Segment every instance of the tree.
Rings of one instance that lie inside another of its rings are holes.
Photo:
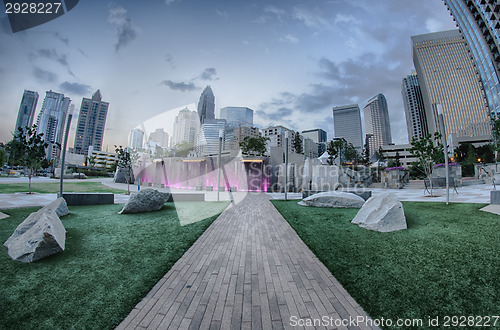
[[[184,141],[179,143],[174,146],[175,152],[175,156],[178,157],[187,157],[190,152],[193,148],[193,143],[191,143],[187,141]]]
[[[297,131],[292,142],[293,150],[298,154],[303,154],[303,152],[302,137],[298,131]]]
[[[266,150],[266,144],[270,139],[267,137],[260,136],[258,137],[254,137],[246,136],[239,144],[240,147],[242,151],[242,154],[247,155],[253,155],[262,156],[265,154]]]
[[[45,158],[45,150],[48,145],[43,139],[43,133],[37,135],[36,128],[36,124],[31,127],[26,126],[24,130],[20,127],[12,142],[12,154],[24,167],[29,179],[29,194],[31,194],[31,180],[33,175],[35,174],[38,167]]]
[[[88,165],[91,167],[95,167],[96,163],[96,156],[89,156],[88,159]]]
[[[329,155],[328,159],[328,163],[329,165],[333,165],[335,160],[337,157],[341,157],[342,150],[346,142],[345,141],[345,140],[340,139],[342,140],[333,140],[328,143],[327,147],[327,151]]]
[[[122,172],[125,177],[127,184],[127,194],[130,194],[130,180],[133,173],[133,168],[138,164],[139,156],[133,149],[125,148],[125,149],[121,146],[115,146],[115,151],[117,155],[117,168]]]
[[[360,159],[359,154],[355,147],[354,147],[352,143],[345,143],[344,146],[344,157],[345,161],[350,162],[356,162]]]
[[[5,164],[7,160],[6,147],[3,143],[0,143],[0,168],[2,168]]]
[[[498,161],[498,152],[500,149],[500,118],[497,117],[497,118],[492,121],[492,131],[493,141],[495,153],[495,161]]]
[[[433,193],[432,188],[432,180],[431,176],[433,167],[436,163],[444,161],[443,145],[439,142],[442,136],[439,132],[435,132],[433,137],[430,133],[426,136],[419,139],[413,138],[411,142],[412,147],[409,150],[412,155],[417,158],[417,162],[424,172],[429,181],[430,186],[431,197]]]

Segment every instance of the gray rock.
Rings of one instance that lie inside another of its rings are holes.
[[[65,247],[65,234],[66,230],[57,215],[55,211],[49,208],[43,208],[38,211],[31,214],[19,225],[11,236],[3,245],[7,247],[9,256],[14,260],[29,263],[63,251]]]
[[[389,232],[407,229],[407,225],[403,207],[396,194],[392,193],[383,194],[375,196],[368,199],[352,221],[352,223],[357,224],[361,227],[371,230],[382,232]]]
[[[123,208],[118,214],[135,213],[148,212],[153,211],[160,210],[170,197],[171,193],[164,193],[154,189],[150,188],[145,188],[147,189],[142,189],[139,193],[131,195],[128,201]]]
[[[68,214],[69,214],[69,210],[67,206],[66,200],[62,197],[59,197],[59,198],[47,205],[43,208],[51,209],[55,211],[58,217],[64,216]]]
[[[127,178],[128,172],[120,168],[117,168],[117,169],[114,176],[114,182],[117,183],[127,183]],[[135,178],[132,170],[131,173],[129,175],[129,184],[134,184],[135,180]]]
[[[342,192],[338,191],[329,191],[312,195],[304,199],[298,203],[299,205],[317,207],[347,208],[361,208],[365,202],[363,198],[351,193]]]

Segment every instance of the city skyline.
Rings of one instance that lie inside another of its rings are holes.
[[[174,1],[159,1],[143,6],[128,0],[118,3],[82,3],[64,16],[35,28],[14,34],[9,31],[5,14],[0,12],[0,72],[3,78],[0,85],[1,112],[5,119],[0,130],[0,141],[6,142],[11,139],[22,94],[25,89],[35,91],[42,95],[50,89],[70,96],[77,110],[81,107],[80,100],[99,88],[110,104],[104,137],[103,150],[126,142],[128,133],[142,122],[167,110],[198,101],[200,93],[206,85],[211,85],[216,98],[216,114],[222,107],[239,106],[254,109],[254,121],[257,126],[283,125],[297,131],[320,128],[333,137],[331,106],[356,103],[362,107],[373,94],[382,93],[387,96],[394,136],[406,136],[404,109],[400,91],[400,81],[412,70],[410,35],[454,28],[454,24],[442,1],[436,0],[415,3],[411,1],[384,1],[380,3],[357,1],[315,2],[302,3],[298,1],[269,3],[262,1],[228,4],[221,1],[193,3]],[[163,128],[171,135],[172,121],[157,127]],[[73,132],[77,122],[76,113],[72,123]],[[68,141],[75,139],[72,132]],[[90,15],[93,24],[87,24]]]

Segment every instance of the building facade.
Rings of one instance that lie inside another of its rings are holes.
[[[252,109],[245,107],[225,107],[220,110],[220,119],[225,119],[228,126],[233,128],[237,127],[241,125],[253,126],[253,115],[254,111]]]
[[[440,133],[448,135],[455,134],[459,138],[487,136],[491,134],[490,114],[480,78],[477,73],[474,61],[470,56],[465,40],[458,30],[446,31],[414,36],[411,37],[412,45],[413,59],[421,88],[425,108],[425,112],[429,133],[440,132],[437,109],[437,104],[441,105],[443,113],[445,132]]]
[[[317,151],[318,155],[322,155],[326,150],[327,138],[327,132],[321,129],[313,129],[309,130],[303,130],[301,134],[304,138],[304,140],[309,139],[310,139],[315,143],[316,143],[318,147]]]
[[[16,125],[13,131],[16,135],[20,126],[25,132],[25,127],[30,127],[33,125],[33,121],[39,96],[37,92],[26,90],[24,90],[23,96],[20,105],[16,122]]]
[[[198,104],[198,115],[200,124],[203,124],[206,120],[215,119],[215,98],[212,90],[210,86],[207,86],[203,91],[200,97]]]
[[[188,110],[187,108],[180,110],[178,114],[175,118],[173,126],[173,136],[171,140],[171,147],[183,142],[188,142],[194,146],[199,128],[199,118],[197,112]]]
[[[143,130],[136,128],[130,132],[129,137],[129,147],[133,149],[141,149],[143,148],[144,140],[144,134],[145,134]]]
[[[226,138],[226,121],[222,119],[206,119],[200,128],[196,143],[196,151],[198,155],[203,157],[207,156],[211,156],[218,155],[219,149],[219,140],[221,132],[223,142]],[[223,144],[222,147],[223,151],[228,149]]]
[[[413,139],[420,139],[420,138],[428,135],[427,123],[425,115],[425,110],[424,103],[420,86],[416,72],[413,72],[402,80],[402,87],[401,91],[405,109],[405,113],[409,142]]]
[[[43,133],[43,140],[49,144],[46,150],[46,159],[50,161],[59,157],[63,143],[63,139],[65,131],[65,126],[71,102],[70,98],[64,96],[64,94],[58,93],[51,91],[47,91],[42,107],[37,119],[37,133],[39,134]]]
[[[334,135],[339,138],[344,138],[347,142],[352,144],[360,154],[363,149],[362,124],[361,125],[360,107],[356,104],[350,104],[352,105],[337,106],[333,108],[333,113]]]
[[[91,98],[83,98],[80,109],[75,136],[74,147],[74,153],[79,154],[86,155],[88,154],[89,146],[93,146],[93,150],[97,151],[101,151],[102,147],[106,120],[108,111],[109,103],[102,101],[102,96],[100,90],[97,90],[92,96]]]
[[[267,143],[267,150],[269,154],[271,147],[284,147],[285,143],[285,135],[288,131],[288,149],[289,153],[294,151],[293,147],[293,143],[296,132],[283,126],[280,125],[276,126],[271,126],[264,129],[261,135],[270,139]]]
[[[371,157],[378,151],[381,146],[391,144],[392,140],[389,116],[387,102],[385,97],[383,94],[379,94],[369,99],[363,110],[366,134],[371,137],[368,139],[369,155]]]
[[[468,48],[475,61],[476,67],[481,79],[491,115],[492,118],[497,118],[500,114],[500,84],[499,80],[500,74],[500,3],[496,1],[472,0],[473,1],[455,0],[443,0],[446,5],[463,35],[468,45]]]
[[[159,128],[152,132],[149,137],[149,141],[156,142],[158,143],[160,147],[165,148],[169,147],[169,133],[165,132],[163,128]]]

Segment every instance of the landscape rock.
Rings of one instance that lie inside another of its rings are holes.
[[[66,200],[62,197],[59,197],[54,201],[44,207],[44,208],[51,209],[55,211],[58,217],[64,216],[70,213],[69,212],[69,211]]]
[[[11,236],[3,245],[7,247],[9,256],[14,260],[29,263],[63,251],[65,247],[65,235],[66,231],[61,221],[54,210],[50,208],[43,208],[38,211],[31,214],[19,225]]]
[[[392,193],[383,194],[375,196],[368,199],[351,222],[367,229],[382,232],[389,232],[407,229],[407,225],[403,207],[396,194]]]
[[[170,197],[171,193],[164,193],[154,189],[150,188],[145,188],[147,189],[142,189],[139,193],[131,195],[128,201],[123,208],[118,214],[135,213],[148,212],[153,211],[160,210]]]
[[[338,191],[329,191],[312,195],[304,199],[297,204],[304,206],[321,207],[344,208],[361,208],[365,202],[363,198],[351,193],[342,192]]]

